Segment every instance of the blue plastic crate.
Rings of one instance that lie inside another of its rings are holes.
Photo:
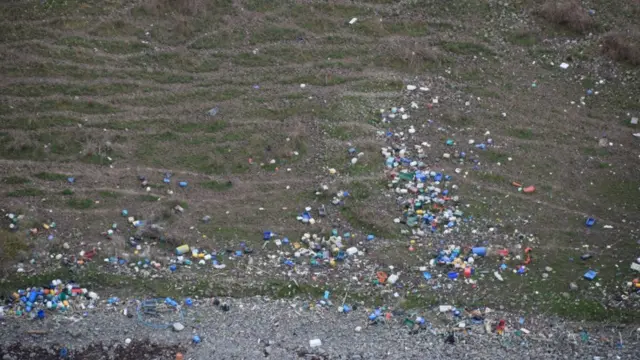
[[[590,281],[595,279],[597,275],[597,272],[593,271],[594,270],[589,270],[584,274],[584,278],[587,280],[591,280]]]

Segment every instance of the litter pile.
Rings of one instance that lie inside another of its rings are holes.
[[[17,290],[9,298],[7,309],[11,309],[16,316],[23,316],[28,314],[32,317],[45,318],[45,309],[51,310],[66,311],[72,309],[85,309],[95,307],[95,302],[100,299],[97,293],[89,291],[85,288],[81,288],[78,284],[72,283],[63,284],[62,280],[53,280],[49,286],[45,287],[35,287]]]
[[[281,263],[290,267],[304,263],[304,259],[308,259],[309,265],[314,266],[321,266],[326,265],[334,267],[339,263],[344,261],[348,258],[362,253],[354,246],[348,247],[347,243],[352,240],[352,236],[350,232],[346,232],[340,235],[337,229],[332,229],[331,235],[328,238],[317,234],[305,233],[299,242],[294,242],[291,244],[293,253],[284,250],[281,254]],[[286,237],[282,240],[274,238],[274,242],[278,247],[289,244],[289,240]],[[266,234],[264,240],[268,240]]]

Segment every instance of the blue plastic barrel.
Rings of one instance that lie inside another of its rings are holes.
[[[486,256],[486,248],[484,247],[475,247],[473,248],[472,249],[472,253],[479,256]]]

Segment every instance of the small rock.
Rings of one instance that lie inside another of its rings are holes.
[[[174,323],[173,324],[173,330],[178,332],[184,330],[184,325],[178,322]]]
[[[569,286],[571,291],[577,291],[578,289],[578,285],[576,283],[572,282],[571,282]]]
[[[545,266],[545,271],[547,272],[551,272],[553,269],[551,267],[547,266],[546,268]]]

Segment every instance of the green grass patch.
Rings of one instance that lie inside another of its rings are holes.
[[[8,95],[23,97],[41,97],[53,95],[82,96],[105,96],[117,94],[123,94],[135,92],[140,88],[137,85],[129,83],[112,83],[108,84],[88,85],[56,84],[11,84],[1,89],[2,92]]]
[[[7,176],[2,179],[2,183],[9,185],[17,185],[26,184],[30,182],[30,179],[18,176]]]
[[[536,45],[538,42],[538,37],[534,33],[527,31],[516,31],[511,33],[506,36],[506,40],[512,44],[524,47],[530,47]]]
[[[459,55],[494,55],[493,51],[483,44],[470,42],[443,42],[439,44],[443,49],[449,52]]]
[[[344,141],[352,139],[353,135],[350,128],[345,126],[337,125],[325,125],[324,130],[328,136],[332,138]]]
[[[98,195],[103,198],[116,198],[120,197],[120,194],[116,192],[112,191],[107,191],[103,190],[98,192]]]
[[[629,207],[632,211],[640,211],[640,181],[627,179],[625,180],[614,180],[610,179],[605,182],[598,183],[598,191],[600,195],[608,201],[608,202],[617,206]]]
[[[372,194],[372,190],[369,185],[362,182],[355,181],[355,182],[350,183],[347,187],[351,196],[357,200],[363,200],[369,198]]]
[[[318,86],[331,86],[343,84],[351,80],[350,78],[343,77],[338,75],[324,74],[318,74],[312,75],[299,76],[288,78],[283,79],[278,82],[285,84],[302,84]]]
[[[153,65],[167,69],[178,69],[182,71],[197,73],[204,72],[212,72],[218,70],[220,62],[220,59],[212,56],[202,57],[192,52],[188,52],[186,53],[160,53],[146,54],[139,56],[133,57],[128,60],[132,65],[148,67]]]
[[[605,157],[610,155],[610,153],[606,148],[598,147],[583,147],[581,150],[582,153],[589,156],[598,157]]]
[[[101,40],[94,40],[76,36],[72,36],[61,39],[55,43],[58,45],[62,45],[80,47],[91,49],[97,49],[113,54],[126,54],[135,53],[150,49],[150,46],[139,41]]]
[[[54,36],[47,31],[45,27],[41,26],[32,26],[25,24],[12,24],[8,21],[0,24],[0,43],[14,42],[19,41],[24,41],[36,39],[49,39]]]
[[[572,320],[596,322],[619,323],[634,323],[637,319],[637,312],[629,309],[607,308],[599,302],[591,300],[581,300],[571,301],[561,298],[557,298],[551,302],[550,311],[555,314]]]
[[[66,116],[50,115],[40,115],[36,117],[19,117],[11,119],[7,118],[2,120],[2,128],[7,129],[30,130],[35,130],[59,126],[61,127],[72,126],[80,123],[80,119]]]
[[[393,239],[394,235],[384,228],[378,225],[374,219],[367,219],[361,214],[356,209],[358,205],[352,202],[348,205],[344,206],[340,208],[340,213],[343,218],[352,226],[362,231],[367,234],[374,234],[378,237]]]
[[[136,36],[141,37],[144,35],[144,31],[131,23],[120,19],[116,20],[108,21],[102,23],[88,33],[95,36],[109,37],[120,36]]]
[[[250,34],[249,40],[250,44],[262,44],[281,41],[295,41],[297,37],[301,34],[299,30],[292,28],[277,26],[265,26],[267,27],[257,28]]]
[[[12,233],[5,230],[0,230],[0,263],[5,264],[11,261],[15,261],[19,253],[29,250],[29,246],[25,238],[23,232],[16,233]],[[16,288],[11,291],[15,291]]]
[[[508,159],[509,155],[490,149],[483,151],[480,152],[480,158],[485,160],[486,161],[494,163],[505,163]]]
[[[71,198],[66,203],[69,208],[81,210],[86,209],[92,208],[93,207],[95,203],[93,200],[84,198]]]
[[[228,124],[227,122],[221,120],[217,120],[210,123],[176,123],[172,126],[172,130],[177,132],[184,133],[192,133],[196,132],[201,133],[214,133],[219,132],[227,128]]]
[[[270,0],[245,0],[243,2],[246,9],[250,11],[258,12],[262,13],[272,11],[283,5],[277,2]]]
[[[83,163],[97,165],[107,165],[111,164],[111,160],[110,162],[109,157],[107,154],[94,153],[89,153],[79,158],[78,160]]]
[[[509,133],[510,136],[525,140],[531,140],[534,136],[534,132],[530,129],[511,129],[510,128]]]
[[[27,108],[32,108],[32,110],[41,112],[50,111],[67,111],[85,114],[107,114],[116,112],[115,108],[107,104],[104,104],[92,101],[78,100],[72,100],[62,99],[60,100],[46,100],[32,106],[27,106]]]
[[[476,175],[480,180],[496,184],[501,184],[508,183],[508,180],[503,176],[502,175],[491,172],[475,172]]]
[[[148,202],[156,202],[160,199],[158,196],[146,194],[144,195],[137,196],[139,201]]]
[[[34,174],[33,176],[39,179],[47,181],[66,181],[69,177],[69,175],[57,173],[43,172],[39,172],[41,173]]]
[[[61,191],[61,194],[65,196],[70,196],[74,194],[74,191],[71,189],[65,189]]]
[[[7,193],[8,198],[9,197],[29,197],[42,196],[46,193],[44,191],[39,189],[33,188],[24,188],[22,189],[18,189]]]
[[[215,181],[211,180],[213,181],[208,181],[200,183],[200,184],[203,188],[215,191],[225,191],[231,189],[233,186],[232,182],[221,182]]]
[[[404,86],[403,82],[399,80],[367,80],[356,84],[352,87],[354,91],[364,92],[368,93],[373,92],[401,91]]]

